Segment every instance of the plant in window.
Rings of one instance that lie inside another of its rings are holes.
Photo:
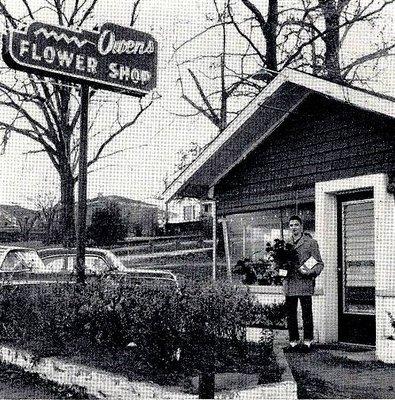
[[[241,275],[243,275],[242,282],[245,284],[249,285],[256,284],[257,282],[257,275],[256,271],[254,267],[254,263],[248,258],[245,258],[247,259],[237,261],[236,265],[233,270],[233,273]]]
[[[262,259],[256,261],[252,261],[249,257],[244,259],[240,260],[239,259],[236,265],[233,269],[233,273],[238,274],[243,276],[242,282],[247,285],[277,285],[281,284],[281,279],[279,279],[278,274],[272,263],[266,260]]]
[[[299,262],[298,255],[294,247],[291,243],[287,243],[282,239],[275,239],[273,246],[269,241],[266,245],[266,251],[268,254],[268,259],[272,262],[275,269],[280,276],[286,276],[293,271],[299,266]]]

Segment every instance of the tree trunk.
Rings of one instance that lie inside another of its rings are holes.
[[[61,190],[61,204],[62,208],[61,215],[62,225],[63,223],[62,232],[62,243],[64,247],[73,247],[75,244],[76,235],[75,226],[74,199],[74,182],[73,177],[71,171],[65,171],[60,172]]]
[[[222,37],[223,43],[222,42],[223,49],[222,47],[221,64],[221,101],[220,120],[219,129],[221,132],[226,129],[227,123],[227,98],[228,96],[226,88],[225,79],[225,74],[226,52],[226,27],[224,22],[222,20],[223,39]]]
[[[266,47],[266,66],[268,70],[277,71],[278,67],[277,62],[277,38],[278,16],[278,0],[269,0],[268,11],[267,23],[265,31]]]
[[[339,22],[340,20],[335,1],[331,0],[320,1],[325,21],[325,30],[326,32],[323,38],[325,45],[325,50],[324,67],[326,76],[332,81],[337,82],[342,81],[340,65],[340,41]]]

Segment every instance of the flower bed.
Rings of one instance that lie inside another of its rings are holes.
[[[3,287],[0,296],[1,335],[6,343],[12,342],[16,347],[30,350],[37,359],[50,356],[61,357],[65,360],[91,366],[115,373],[119,372],[134,380],[150,380],[162,385],[176,385],[186,392],[196,391],[196,386],[191,385],[191,379],[208,370],[218,373],[235,373],[256,374],[260,382],[274,382],[280,379],[281,373],[272,351],[272,344],[269,340],[254,344],[246,342],[246,327],[257,312],[256,304],[247,290],[224,285],[186,286],[180,293],[168,288],[149,286],[130,287],[110,280],[103,280],[91,283],[84,289],[68,284],[26,287]]]
[[[52,381],[67,387],[82,387],[85,393],[100,398],[119,400],[135,398],[187,399],[197,398],[197,394],[187,394],[176,387],[160,386],[150,382],[127,379],[123,374],[115,374],[102,370],[74,363],[56,358],[44,358],[38,360],[28,352],[5,346],[0,346],[0,360],[7,363],[17,365],[28,371],[32,372],[47,380]],[[284,399],[296,400],[296,384],[283,354],[279,349],[283,345],[280,341],[275,347],[280,366],[283,371],[280,382],[259,385],[255,376],[251,374],[245,375],[230,373],[216,374],[215,381],[216,389],[221,390],[214,397],[219,399],[230,398],[249,399],[254,398],[275,400]],[[194,381],[196,387],[196,379],[191,379],[191,385]]]

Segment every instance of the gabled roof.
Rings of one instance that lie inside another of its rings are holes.
[[[285,69],[269,84],[262,91],[254,100],[250,102],[228,126],[225,130],[209,143],[205,149],[171,184],[163,193],[163,197],[166,202],[178,197],[187,197],[208,198],[210,190],[214,185],[263,141],[272,134],[275,130],[311,93],[315,92],[362,109],[395,118],[395,102],[393,98],[336,83],[304,73],[289,69]]]

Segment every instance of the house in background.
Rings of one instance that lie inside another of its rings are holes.
[[[168,223],[180,223],[198,221],[207,216],[211,215],[212,207],[211,202],[205,202],[195,198],[183,198],[169,202],[168,207]]]
[[[158,206],[140,201],[116,195],[107,195],[109,196],[99,195],[98,197],[87,200],[87,226],[89,226],[92,220],[93,213],[97,210],[105,208],[109,202],[114,203],[120,208],[122,217],[127,221],[128,227],[128,236],[155,236],[158,228]]]
[[[207,223],[211,224],[212,214],[212,201],[204,201],[194,198],[181,198],[168,202],[166,209],[167,216],[166,219],[166,230],[168,234],[199,234],[203,233],[202,230],[208,230],[201,225]]]
[[[43,227],[40,218],[39,212],[17,205],[0,205],[0,240],[5,242],[9,241],[28,240],[33,238],[37,239],[41,237]]]
[[[322,342],[350,342],[375,345],[377,358],[385,362],[395,363],[395,341],[387,339],[394,333],[388,313],[395,313],[395,99],[385,96],[327,81],[308,74],[286,69],[282,72],[255,98],[178,178],[164,192],[165,201],[183,197],[194,197],[215,202],[214,211],[216,219],[221,219],[224,233],[228,270],[242,254],[249,256],[265,246],[265,240],[286,236],[289,216],[297,213],[305,220],[305,228],[318,239],[326,269],[317,280],[316,293],[313,299],[313,309],[316,326],[315,337]],[[270,296],[268,291],[260,293],[264,288],[254,287],[254,292],[263,302]],[[281,302],[282,295],[279,287],[278,296]]]

